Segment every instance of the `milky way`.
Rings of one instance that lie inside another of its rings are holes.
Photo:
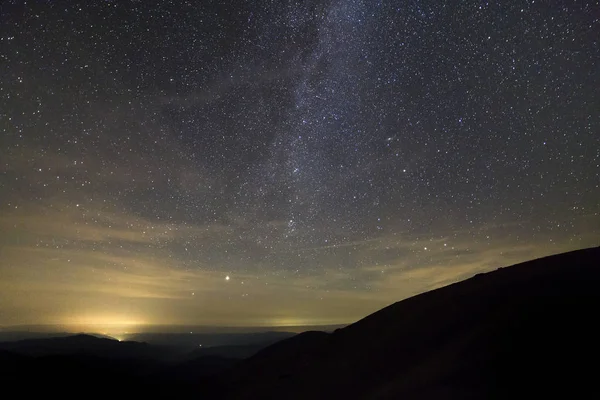
[[[0,325],[55,324],[83,327],[106,326],[133,329],[149,324],[216,325],[235,326],[349,323],[394,301],[498,267],[546,255],[600,244],[600,18],[600,6],[592,2],[549,4],[531,1],[496,4],[479,1],[450,2],[430,1],[185,2],[181,1],[9,2],[1,6],[0,35],[1,86],[0,91]]]

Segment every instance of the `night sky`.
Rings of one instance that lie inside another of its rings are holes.
[[[2,1],[0,15],[0,325],[55,324],[85,330],[104,328],[142,330],[145,325],[281,326],[350,323],[395,301],[489,270],[546,255],[600,244],[600,7],[598,2],[486,1],[97,1]]]

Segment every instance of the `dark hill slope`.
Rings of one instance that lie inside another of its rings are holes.
[[[258,399],[299,398],[382,399],[496,398],[552,395],[561,394],[571,397],[599,392],[596,386],[599,334],[596,321],[600,316],[600,248],[592,248],[548,257],[477,275],[471,279],[398,302],[332,334],[309,332],[273,345],[240,364],[224,377],[231,398]]]
[[[124,359],[128,358],[149,359],[159,359],[164,356],[167,350],[157,346],[151,346],[146,343],[142,343],[130,341],[119,342],[118,340],[83,334],[69,336],[38,339],[28,339],[17,341],[0,343],[0,350],[11,351],[9,352],[35,357],[57,355],[85,355],[105,358]]]

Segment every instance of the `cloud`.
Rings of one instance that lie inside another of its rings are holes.
[[[130,214],[107,211],[101,208],[96,208],[92,205],[73,205],[66,203],[59,203],[51,207],[25,206],[0,216],[0,227],[6,231],[13,230],[13,236],[20,232],[24,240],[30,239],[39,245],[48,244],[49,239],[52,243],[77,242],[92,242],[97,244],[127,242],[133,243],[148,244],[172,241],[180,239],[200,239],[217,235],[224,235],[231,231],[228,227],[216,223],[197,226],[188,224],[156,221]]]
[[[283,235],[288,226],[279,220],[257,226],[254,220],[235,218],[233,224],[201,224],[161,222],[122,212],[115,212],[94,203],[83,208],[57,202],[52,208],[28,204],[0,215],[0,275],[0,324],[38,323],[127,326],[129,330],[148,324],[294,325],[301,324],[334,324],[350,322],[404,298],[467,278],[478,273],[553,253],[597,245],[597,232],[591,230],[585,235],[555,238],[552,231],[542,233],[532,230],[529,237],[522,226],[505,225],[489,226],[474,233],[450,231],[431,237],[409,233],[384,234],[365,240],[340,240],[334,244],[297,248],[286,243]],[[201,252],[186,252],[186,242],[194,242]],[[257,251],[261,245],[271,246],[270,250]],[[591,223],[588,216],[580,221],[587,226]]]

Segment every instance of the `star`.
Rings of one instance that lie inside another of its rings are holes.
[[[139,2],[132,9],[105,2],[56,7],[52,1],[3,6],[0,58],[4,79],[0,94],[0,248],[1,301],[0,325],[40,324],[129,326],[138,324],[187,326],[285,324],[280,315],[300,315],[309,324],[347,323],[405,297],[485,271],[541,256],[598,245],[600,178],[598,68],[600,22],[584,1],[563,8],[506,2],[490,7],[470,2],[388,2],[345,0],[326,2],[310,0],[282,5],[278,2]]]

